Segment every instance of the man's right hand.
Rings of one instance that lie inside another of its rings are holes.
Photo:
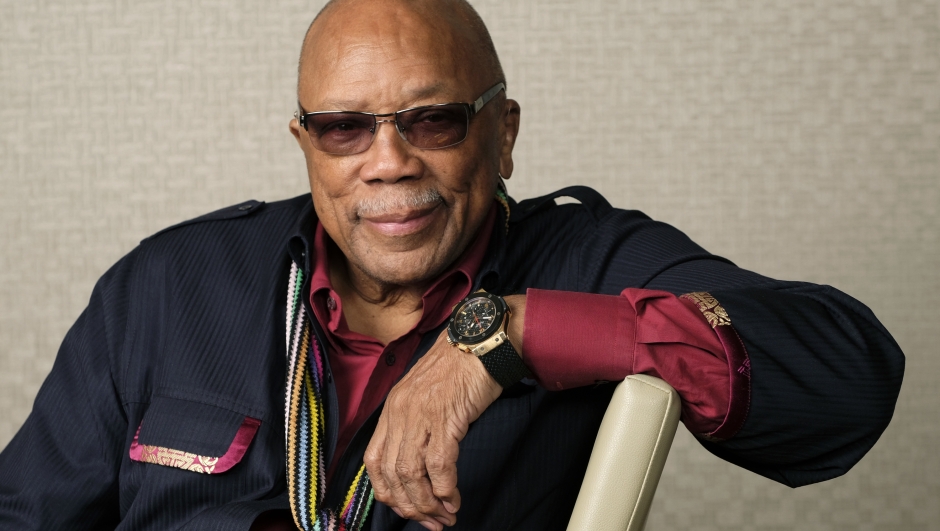
[[[401,517],[416,520],[427,529],[438,531],[455,524],[461,501],[457,485],[457,470],[458,444],[465,436],[470,426],[500,394],[502,389],[475,356],[462,352],[448,343],[445,331],[428,351],[389,393],[364,459],[374,489],[375,499],[387,505]]]

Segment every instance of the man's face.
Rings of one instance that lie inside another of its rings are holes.
[[[471,120],[467,138],[457,146],[429,151],[411,146],[398,134],[393,123],[379,123],[370,148],[355,155],[332,155],[314,148],[306,131],[294,119],[290,126],[305,154],[314,206],[321,223],[351,264],[372,279],[386,285],[411,286],[433,279],[467,248],[491,208],[499,172],[507,177],[512,170],[511,150],[518,128],[518,106],[500,94]],[[377,1],[368,15],[342,8],[316,23],[304,60],[299,93],[300,102],[306,111],[343,110],[388,113],[420,105],[473,101],[499,80],[486,77],[485,69],[477,66],[467,44],[427,16],[417,14]]]

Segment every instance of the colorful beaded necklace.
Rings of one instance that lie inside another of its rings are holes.
[[[374,494],[364,463],[359,469],[348,491],[342,507],[336,508],[323,507],[323,502],[326,492],[326,468],[324,446],[326,438],[325,415],[323,395],[323,352],[312,332],[311,322],[300,300],[304,273],[292,262],[289,281],[287,318],[288,374],[286,397],[287,457],[288,469],[287,473],[290,504],[295,522],[303,531],[360,531],[370,512],[374,499]]]

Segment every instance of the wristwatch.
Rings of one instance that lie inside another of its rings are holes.
[[[509,387],[526,377],[533,376],[511,343],[507,333],[511,311],[502,297],[480,290],[469,295],[455,306],[447,327],[448,339],[450,344],[466,352],[477,356],[494,379],[504,388]]]

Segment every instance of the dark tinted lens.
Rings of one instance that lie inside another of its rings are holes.
[[[397,117],[400,126],[409,143],[416,147],[426,149],[444,148],[459,143],[466,138],[468,126],[468,111],[465,105],[456,104],[422,107],[399,113]]]
[[[371,145],[375,120],[373,116],[364,114],[344,112],[310,114],[306,115],[307,129],[316,148],[327,153],[340,154],[352,154],[364,151]]]

